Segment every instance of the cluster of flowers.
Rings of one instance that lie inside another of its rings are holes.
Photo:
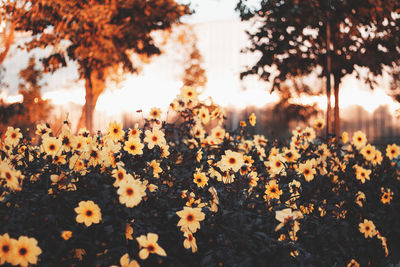
[[[249,266],[268,260],[272,263],[311,265],[346,265],[396,263],[400,245],[396,240],[400,235],[396,227],[400,219],[394,212],[400,205],[399,197],[400,192],[398,160],[400,147],[395,144],[386,145],[384,152],[367,142],[367,136],[359,131],[354,133],[351,140],[345,131],[341,137],[316,138],[316,133],[325,127],[324,119],[315,119],[313,127],[293,129],[291,140],[283,144],[259,134],[250,134],[248,130],[256,124],[256,116],[252,114],[233,131],[226,130],[223,126],[225,115],[219,106],[201,102],[195,89],[185,86],[170,106],[170,111],[175,113],[175,123],[161,120],[162,111],[156,107],[151,110],[148,118],[131,128],[124,130],[122,123],[110,122],[105,134],[92,135],[84,128],[73,134],[68,121],[55,133],[47,124],[38,124],[34,138],[22,134],[20,129],[8,128],[0,143],[0,217],[4,218],[0,224],[0,263],[25,266],[39,262],[75,266],[112,265],[119,261],[121,266],[132,266],[162,264],[178,265],[196,261],[206,265],[210,263],[229,264],[245,259]]]

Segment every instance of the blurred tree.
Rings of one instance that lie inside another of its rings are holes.
[[[170,29],[173,23],[179,22],[180,17],[186,14],[190,14],[189,6],[179,4],[172,0],[149,0],[145,1],[129,0],[73,0],[69,1],[59,0],[30,0],[28,5],[21,8],[16,7],[13,1],[7,2],[5,10],[14,10],[12,17],[15,22],[15,30],[32,32],[32,38],[25,44],[25,48],[29,51],[35,48],[51,48],[51,54],[42,60],[45,72],[53,72],[62,67],[66,66],[69,59],[78,63],[78,71],[81,79],[85,79],[86,100],[79,123],[78,128],[85,126],[92,131],[93,125],[93,115],[97,99],[106,87],[106,79],[116,70],[121,69],[132,73],[137,72],[140,58],[146,58],[160,53],[151,34],[154,30],[161,30]],[[135,54],[140,56],[134,58]]]
[[[246,0],[239,0],[236,9],[240,14],[242,20],[249,20],[254,22],[255,30],[247,32],[252,44],[245,50],[252,52],[261,52],[261,56],[257,63],[242,73],[241,77],[254,74],[265,80],[273,83],[272,89],[279,88],[278,84],[285,80],[309,74],[316,71],[320,77],[326,77],[328,98],[330,98],[330,77],[333,76],[335,103],[334,115],[335,119],[334,130],[337,135],[340,131],[339,108],[339,88],[341,80],[345,75],[354,73],[358,78],[362,78],[373,88],[376,84],[376,77],[382,74],[385,66],[393,66],[400,57],[400,2],[396,0],[351,0],[283,0],[261,1],[258,8],[250,7]],[[362,75],[362,67],[367,67],[369,75]]]
[[[0,65],[2,64],[6,57],[10,49],[11,45],[14,41],[15,23],[15,21],[11,19],[10,13],[12,14],[13,10],[12,9],[8,10],[11,12],[7,13],[6,11],[3,7],[9,0],[6,1],[2,0],[0,3],[1,7],[0,8],[0,44],[1,42],[0,51]],[[19,1],[15,1],[15,5],[17,2]]]
[[[20,71],[19,75],[23,82],[19,84],[19,92],[23,97],[23,116],[18,122],[19,126],[21,127],[34,129],[36,124],[41,120],[46,120],[49,114],[51,107],[49,100],[43,100],[41,96],[41,86],[39,83],[42,78],[43,74],[40,69],[36,68],[35,58],[31,57],[26,68]]]
[[[181,34],[178,38],[184,48],[187,52],[188,56],[185,60],[185,68],[183,78],[183,84],[186,86],[191,86],[197,88],[202,87],[203,89],[207,82],[207,78],[205,70],[202,66],[203,62],[203,58],[197,46],[197,37],[192,25],[189,25],[183,30]]]

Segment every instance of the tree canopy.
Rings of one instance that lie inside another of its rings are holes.
[[[275,89],[284,80],[309,74],[315,71],[322,77],[327,77],[332,73],[334,80],[335,102],[335,127],[337,132],[339,119],[338,100],[338,94],[340,81],[345,75],[354,73],[359,77],[364,78],[366,82],[373,86],[377,76],[381,75],[385,68],[394,66],[400,56],[400,2],[396,0],[351,0],[279,0],[261,1],[259,8],[251,8],[246,0],[239,0],[236,9],[240,14],[242,20],[254,21],[256,30],[247,32],[252,44],[246,49],[251,52],[261,52],[261,56],[257,62],[242,73],[242,77],[255,74],[262,79],[273,83]],[[368,68],[369,72],[367,76],[360,75],[360,70],[363,66]]]
[[[32,33],[32,38],[25,44],[25,48],[29,51],[36,48],[51,48],[51,53],[42,60],[45,71],[52,72],[67,65],[68,61],[75,61],[78,65],[78,72],[81,79],[85,79],[86,95],[86,101],[79,126],[85,126],[92,130],[92,118],[97,99],[105,88],[105,82],[108,75],[117,68],[133,73],[138,71],[137,64],[139,59],[132,56],[134,54],[147,57],[161,53],[151,33],[156,30],[167,30],[175,23],[179,22],[180,17],[191,12],[188,5],[181,5],[172,0],[150,0],[146,1],[128,0],[73,0],[69,1],[59,0],[31,0],[25,5],[20,5],[15,1],[7,1],[2,7],[11,14],[17,31],[24,31]]]

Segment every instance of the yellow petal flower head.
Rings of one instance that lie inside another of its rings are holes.
[[[309,127],[306,127],[303,132],[303,135],[306,141],[307,140],[309,142],[313,142],[314,138],[315,140],[316,135],[314,129]]]
[[[72,232],[68,230],[64,231],[62,231],[61,236],[64,240],[69,240],[72,236]]]
[[[14,265],[19,265],[23,267],[27,267],[30,264],[37,264],[38,258],[38,257],[42,252],[42,250],[37,245],[38,241],[34,238],[30,238],[26,236],[20,236],[16,242],[15,243],[14,255],[12,260],[10,263]]]
[[[158,239],[158,235],[154,233],[148,233],[147,236],[143,235],[140,236],[136,238],[137,241],[139,245],[140,250],[139,255],[140,259],[144,260],[147,259],[150,253],[154,253],[159,255],[161,256],[165,256],[167,255],[164,249],[157,243]]]
[[[128,253],[124,254],[120,259],[120,263],[121,267],[140,267],[140,266],[136,260],[132,260],[132,261],[130,260],[129,255]]]
[[[354,259],[353,259],[348,263],[347,267],[360,267],[360,264]]]
[[[149,114],[152,119],[160,119],[161,117],[161,109],[154,107],[152,108],[151,109]]]
[[[62,141],[54,137],[44,137],[43,140],[43,144],[42,144],[44,151],[46,154],[54,157],[55,156],[59,153],[62,145]]]
[[[4,139],[5,144],[7,144],[14,147],[15,146],[19,143],[21,138],[22,138],[22,133],[20,133],[20,129],[19,128],[7,127],[7,130],[5,134],[5,141]]]
[[[294,222],[295,220],[303,218],[303,214],[299,211],[292,211],[292,209],[291,208],[287,208],[279,211],[276,211],[276,215],[275,218],[280,222],[281,222],[275,229],[275,231],[277,231],[289,223],[292,229],[294,226]]]
[[[400,147],[395,144],[390,144],[392,145],[388,145],[386,149],[386,155],[390,160],[397,159],[400,154]]]
[[[196,102],[198,97],[198,94],[195,88],[193,87],[188,86],[184,86],[181,90],[181,91],[180,95],[182,100],[186,103],[190,102],[188,101]]]
[[[363,167],[356,165],[354,165],[356,175],[356,179],[361,181],[361,183],[365,183],[365,180],[370,180],[370,178],[371,170],[365,169]]]
[[[365,202],[366,198],[365,194],[363,192],[359,191],[358,191],[356,195],[356,199],[355,202],[361,207],[363,206],[363,202]]]
[[[316,173],[316,171],[313,167],[313,163],[311,160],[307,160],[306,163],[299,164],[297,171],[300,175],[303,175],[306,181],[309,182],[313,180]]]
[[[98,205],[93,202],[94,201],[88,200],[90,201],[80,201],[80,202],[76,208],[74,209],[77,214],[76,221],[79,223],[83,223],[88,227],[93,224],[97,224],[101,221],[102,217],[101,211]]]
[[[269,161],[264,163],[267,168],[267,169],[269,172],[271,177],[274,177],[280,174],[285,176],[286,172],[284,163],[286,163],[286,159],[281,155],[279,154],[280,155],[270,157]]]
[[[160,166],[160,162],[159,164],[156,160],[152,160],[149,165],[151,170],[152,170],[153,175],[155,178],[159,178],[160,177],[159,174],[160,173],[163,171],[161,167]]]
[[[108,137],[115,141],[121,140],[125,133],[124,133],[122,124],[115,121],[114,122],[110,122],[108,127],[107,130],[107,137]]]
[[[221,160],[218,164],[218,166],[221,170],[225,172],[226,171],[232,170],[235,172],[236,172],[241,168],[244,163],[243,157],[241,153],[230,151],[232,150],[226,150],[225,153],[225,155],[222,155]]]
[[[365,133],[362,132],[362,131],[358,131],[353,134],[352,142],[353,140],[354,147],[355,145],[357,149],[361,149],[367,143],[367,139]]]
[[[381,188],[382,195],[381,198],[381,202],[384,204],[390,204],[391,201],[393,197],[392,197],[394,193],[392,192],[391,192],[390,188],[386,189],[386,190],[383,188]]]
[[[112,171],[112,177],[115,178],[114,187],[119,187],[120,183],[125,180],[128,176],[128,174],[124,168],[118,165],[117,168]]]
[[[143,150],[144,144],[142,144],[140,138],[135,138],[129,137],[128,141],[126,141],[123,149],[132,155],[141,155],[143,154]]]
[[[252,125],[254,127],[256,123],[256,116],[253,112],[249,117],[249,121],[250,125]]]
[[[164,137],[164,133],[157,128],[158,127],[153,127],[152,131],[148,130],[145,131],[145,135],[144,142],[148,144],[147,145],[149,149],[153,149],[155,145],[158,145],[160,147],[165,144],[166,144],[166,141]]]
[[[202,124],[207,124],[210,120],[210,115],[209,110],[205,107],[203,105],[203,108],[202,106],[198,112],[198,117],[199,117]]]
[[[192,249],[192,253],[194,253],[198,250],[196,240],[192,233],[188,232],[184,232],[184,235],[185,239],[183,243],[185,249]]]
[[[373,160],[375,157],[375,151],[376,151],[375,147],[369,144],[365,145],[367,146],[362,147],[361,151],[360,152],[367,161],[373,161]]]
[[[14,258],[15,245],[16,241],[16,240],[9,237],[8,233],[4,233],[6,234],[0,235],[0,264],[4,264],[6,262],[11,263],[11,262]]]
[[[282,196],[283,191],[279,189],[279,185],[278,185],[276,180],[274,179],[272,180],[271,180],[265,185],[266,189],[265,191],[266,197],[268,200],[273,199],[280,199],[281,194]]]
[[[347,143],[349,139],[348,132],[344,131],[342,134],[342,141],[343,143]]]
[[[325,120],[322,118],[317,118],[314,122],[314,127],[318,130],[320,130],[324,128],[325,126]]]
[[[374,223],[372,221],[365,219],[364,218],[364,222],[360,223],[359,226],[359,230],[363,235],[364,233],[365,238],[371,238],[377,234]]]
[[[201,208],[198,208],[184,207],[184,209],[177,212],[175,213],[181,218],[177,225],[178,226],[180,226],[182,231],[189,231],[193,233],[195,233],[199,228],[200,230],[200,221],[202,221],[205,219],[205,215],[201,210]]]
[[[35,132],[36,135],[45,136],[49,136],[52,131],[51,128],[50,128],[44,123],[42,124],[38,124],[36,125],[37,129]]]
[[[207,177],[205,173],[198,171],[192,176],[194,177],[193,181],[198,185],[196,186],[203,188],[206,184],[207,186],[208,182],[209,178]]]
[[[133,179],[126,179],[125,181],[121,183],[119,188],[117,192],[119,196],[119,200],[121,204],[125,204],[127,207],[131,208],[138,205],[142,200],[142,199],[146,194],[145,189],[146,191],[146,186],[143,185],[140,181],[141,180]]]

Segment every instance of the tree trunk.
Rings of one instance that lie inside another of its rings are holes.
[[[326,26],[326,50],[327,55],[326,62],[326,83],[327,101],[326,122],[326,133],[328,137],[331,133],[332,131],[331,100],[331,52],[330,54],[331,46],[331,35],[329,19],[329,13],[327,10],[326,17],[327,21]]]
[[[78,123],[77,130],[81,128],[85,127],[93,134],[93,121],[94,113],[97,101],[102,92],[105,90],[105,83],[103,75],[99,71],[93,70],[92,71],[88,70],[85,79],[85,88],[86,90],[85,103],[83,107],[80,119]]]
[[[334,132],[336,136],[340,136],[340,123],[339,104],[339,89],[340,81],[339,79],[335,77],[334,84],[334,95],[335,99],[334,116]]]
[[[14,41],[15,23],[16,22],[12,22],[10,28],[8,35],[7,36],[6,30],[4,30],[4,34],[2,42],[3,48],[4,46],[4,51],[0,53],[0,65],[2,64],[6,57],[9,51],[11,45]]]

